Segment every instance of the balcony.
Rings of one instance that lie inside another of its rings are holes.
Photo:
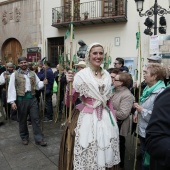
[[[93,1],[82,3],[75,3],[74,6],[74,16],[73,20],[74,26],[94,25],[95,24],[115,23],[120,22],[127,22],[127,0],[95,0],[97,1]],[[52,9],[52,26],[58,28],[68,27],[68,26],[71,21],[71,3],[67,3],[69,4],[65,4],[65,6],[57,7]]]

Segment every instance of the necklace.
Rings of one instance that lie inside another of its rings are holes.
[[[102,72],[102,68],[101,67],[97,68],[95,68],[91,66],[90,68],[94,73],[95,76],[97,76],[99,72],[101,73]]]

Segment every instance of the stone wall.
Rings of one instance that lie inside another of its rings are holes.
[[[10,38],[14,38],[18,40],[21,44],[24,54],[25,56],[26,54],[26,49],[31,47],[35,47],[39,45],[37,44],[42,44],[42,40],[41,21],[41,17],[40,0],[21,0],[1,5],[0,3],[0,12],[1,16],[0,25],[0,48],[2,51],[2,46],[5,41]]]

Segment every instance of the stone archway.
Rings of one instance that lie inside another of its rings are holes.
[[[11,62],[15,64],[18,64],[18,56],[19,58],[22,54],[22,47],[20,43],[17,39],[13,38],[9,38],[11,39],[8,39],[3,43],[2,48],[2,61],[5,62]]]

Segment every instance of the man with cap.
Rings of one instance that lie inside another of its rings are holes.
[[[7,89],[10,78],[10,77],[14,70],[14,65],[10,62],[6,64],[6,68],[7,70],[3,72],[0,76],[0,84],[3,88],[2,89],[2,98],[3,106],[5,107],[6,115],[6,119],[10,119],[10,115],[12,120],[17,120],[17,112],[11,109],[11,105],[9,104],[7,105],[6,91]],[[6,82],[6,86],[5,84]]]
[[[158,55],[154,54],[153,56],[146,58],[148,59],[148,63],[161,63],[162,59],[162,57]],[[165,85],[168,86],[170,85],[170,77],[169,79],[170,74],[169,76],[170,70],[170,66],[167,71],[167,73],[168,71],[167,76],[164,80]]]
[[[78,72],[86,67],[86,63],[83,61],[79,61],[79,63],[74,65],[76,68],[77,72]]]
[[[161,63],[162,59],[162,57],[156,54],[153,55],[147,58],[148,59],[148,63]]]
[[[27,124],[27,118],[30,113],[33,130],[35,143],[38,145],[45,146],[48,144],[43,140],[43,135],[41,131],[40,124],[40,122],[38,112],[38,105],[37,100],[35,96],[35,89],[40,89],[44,87],[44,84],[47,84],[47,80],[41,81],[39,79],[35,73],[28,68],[28,63],[26,59],[26,57],[19,57],[18,60],[19,69],[17,70],[13,73],[12,74],[10,78],[8,90],[8,98],[7,102],[10,103],[13,110],[18,110],[19,131],[22,142],[24,145],[28,145],[29,141],[29,134]]]

